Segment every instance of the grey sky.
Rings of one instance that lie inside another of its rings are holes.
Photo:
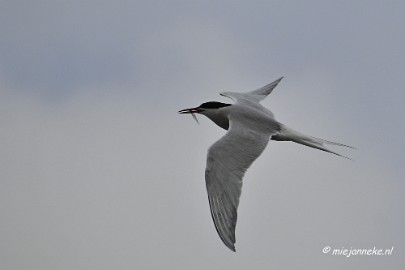
[[[388,269],[398,269],[404,265],[405,223],[404,116],[405,54],[404,1],[65,1],[0,1],[0,8],[0,225],[0,269]],[[271,142],[263,154],[246,174],[238,216],[236,254],[229,251],[221,242],[211,221],[204,179],[206,149],[224,133],[202,116],[198,125],[189,117],[178,115],[178,110],[212,100],[228,102],[217,92],[253,90],[281,76],[286,77],[263,104],[273,111],[278,120],[307,134],[355,146],[360,150],[334,149],[353,158],[354,162],[291,143]],[[394,248],[392,256],[358,256],[349,258],[321,253],[325,246],[336,248]]]

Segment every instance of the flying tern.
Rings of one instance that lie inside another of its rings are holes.
[[[273,82],[256,90],[244,93],[230,92],[224,92],[219,95],[233,99],[234,104],[229,104],[213,101],[204,103],[194,108],[179,110],[180,114],[191,114],[198,123],[195,113],[204,115],[210,119],[217,125],[228,131],[225,135],[211,146],[208,151],[205,175],[206,185],[212,218],[216,229],[223,243],[231,250],[235,252],[235,230],[237,219],[237,210],[241,193],[242,181],[245,172],[264,150],[269,140],[282,141],[291,141],[344,157],[337,153],[326,148],[325,144],[354,148],[349,146],[305,135],[290,128],[276,120],[272,112],[258,103],[268,96],[283,78],[283,76]]]

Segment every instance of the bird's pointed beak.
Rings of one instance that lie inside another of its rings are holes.
[[[201,112],[201,109],[197,108],[188,108],[190,109],[185,109],[178,111],[178,113],[183,114],[190,114],[197,113]]]
[[[196,108],[192,108],[180,110],[178,113],[183,114],[191,114],[193,118],[197,123],[198,125],[199,123],[199,122],[195,114],[196,113],[198,113],[202,111],[203,110],[197,107]]]

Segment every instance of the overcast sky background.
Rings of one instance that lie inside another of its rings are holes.
[[[405,263],[405,161],[405,90],[405,1],[85,1],[3,1],[0,8],[0,269],[309,269],[400,269]],[[262,86],[280,77],[286,77],[263,104],[274,112],[279,121],[306,134],[355,146],[360,150],[333,149],[354,159],[350,161],[324,152],[287,142],[270,142],[266,150],[246,174],[238,216],[236,253],[229,251],[219,240],[210,216],[204,177],[206,150],[225,132],[201,116],[199,126],[188,116],[178,115],[176,111],[208,101],[230,102],[217,94],[221,91],[248,91]],[[357,256],[348,258],[321,253],[325,246],[336,248],[394,248],[392,256]]]

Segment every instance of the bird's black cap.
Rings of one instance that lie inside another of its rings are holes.
[[[211,102],[206,102],[201,104],[199,107],[199,108],[208,109],[216,109],[229,106],[232,104],[221,103],[223,102],[209,101]]]

